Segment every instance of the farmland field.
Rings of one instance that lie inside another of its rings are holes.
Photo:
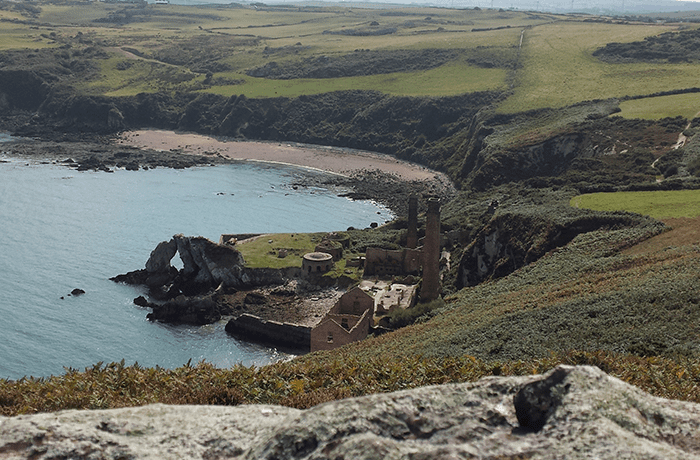
[[[521,68],[518,72],[514,94],[500,107],[501,111],[509,113],[547,107],[562,107],[586,100],[616,98],[632,95],[645,95],[657,92],[688,88],[697,86],[697,73],[700,68],[697,63],[681,63],[677,64],[640,62],[630,63],[611,63],[602,61],[592,55],[593,51],[610,42],[632,42],[642,40],[646,37],[679,29],[677,25],[626,25],[559,22],[540,26],[525,31],[523,45]]]
[[[101,72],[73,83],[81,91],[95,95],[123,96],[162,91],[199,91],[228,96],[243,94],[250,98],[293,97],[345,90],[373,90],[392,95],[440,97],[485,91],[501,91],[504,95],[497,109],[508,114],[545,107],[558,108],[589,100],[645,95],[697,86],[698,63],[693,61],[674,63],[634,62],[612,63],[593,56],[593,52],[611,42],[629,43],[681,29],[679,24],[618,24],[603,20],[585,22],[579,17],[540,13],[487,10],[449,10],[433,8],[392,8],[380,9],[278,6],[255,9],[239,5],[200,7],[169,5],[92,4],[78,8],[67,3],[41,3],[32,8],[7,7],[0,11],[0,48],[5,50],[70,46],[73,51],[88,47],[101,49],[107,55],[93,60]],[[646,118],[696,113],[696,98],[688,97],[679,105],[679,99],[658,98],[623,104],[623,115]],[[399,52],[406,56],[406,68],[374,66],[362,74],[363,64],[342,63],[357,52],[372,52],[379,63]],[[306,68],[306,74],[282,77],[265,74],[266,68],[283,69]],[[454,53],[434,63],[426,62],[426,55],[436,49]]]
[[[656,218],[671,218],[686,217],[691,218],[700,216],[700,190],[683,190],[681,191],[628,192],[598,193],[582,195],[572,198],[571,205],[576,207],[601,211],[628,211],[650,216]]]
[[[659,119],[670,117],[681,116],[689,120],[697,117],[700,112],[700,93],[690,93],[688,94],[680,94],[639,99],[622,102],[620,105],[621,111],[619,115],[626,118]]]

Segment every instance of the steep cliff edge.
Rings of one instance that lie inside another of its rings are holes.
[[[644,239],[663,230],[665,225],[650,218],[627,213],[606,213],[583,211],[561,207],[557,209],[525,209],[496,210],[493,216],[464,250],[459,263],[458,274],[455,284],[458,289],[469,286],[473,286],[490,279],[501,278],[528,264],[537,260],[548,252],[565,245],[581,234],[601,230],[628,228],[638,228],[640,232],[639,240],[630,239],[627,244],[631,246]]]
[[[488,377],[473,383],[452,384],[334,401],[303,410],[268,405],[224,406],[169,406],[161,404],[112,410],[68,411],[12,417],[0,417],[0,453],[9,458],[22,459],[77,458],[106,459],[197,458],[274,459],[349,458],[358,460],[384,458],[519,458],[542,459],[569,458],[697,458],[700,454],[700,407],[696,404],[653,397],[593,367],[560,366],[546,374],[521,377]]]
[[[563,185],[615,187],[632,183],[653,181],[658,172],[650,166],[654,159],[668,151],[688,122],[682,119],[650,121],[628,120],[609,117],[619,111],[619,101],[614,99],[584,102],[573,106],[503,115],[494,112],[502,93],[480,92],[448,97],[397,97],[374,91],[341,91],[290,98],[250,98],[240,95],[228,97],[205,93],[141,93],[135,96],[111,97],[81,94],[66,83],[69,79],[61,73],[73,62],[44,51],[44,67],[34,67],[13,54],[0,55],[10,65],[0,73],[0,108],[5,108],[0,125],[16,134],[52,140],[95,134],[109,135],[124,130],[147,127],[189,131],[245,139],[286,141],[360,149],[385,153],[447,173],[460,188],[483,190],[505,183],[525,181],[534,186]],[[84,66],[77,74],[89,79],[94,70],[88,54]]]

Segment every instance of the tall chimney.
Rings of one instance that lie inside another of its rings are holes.
[[[420,295],[421,301],[430,301],[438,298],[440,293],[440,276],[439,271],[440,249],[440,204],[439,200],[435,198],[428,199],[428,208],[426,222],[426,231],[423,248],[423,277]]]
[[[408,222],[407,241],[406,246],[409,248],[414,249],[418,246],[417,225],[417,217],[418,201],[416,195],[412,195],[409,197],[408,212]]]

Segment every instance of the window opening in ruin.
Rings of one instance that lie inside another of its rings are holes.
[[[342,318],[341,323],[341,325],[344,329],[349,330],[348,318]]]
[[[329,343],[333,343],[333,333],[331,332],[329,332],[327,338],[327,342]]]

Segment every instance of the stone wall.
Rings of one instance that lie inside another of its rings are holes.
[[[373,315],[373,310],[367,310],[360,316],[345,314],[335,314],[331,313],[327,314],[321,322],[311,330],[310,339],[310,351],[329,350],[343,346],[366,338],[369,332]],[[342,326],[344,319],[347,323],[349,330]]]
[[[399,250],[389,250],[378,248],[366,248],[364,275],[369,276],[400,275],[419,274],[421,265],[421,250],[406,248]]]
[[[306,326],[302,326],[295,324],[264,320],[256,316],[248,314],[243,314],[238,317],[229,321],[226,326],[226,332],[260,343],[268,343],[287,347],[304,352],[308,352],[310,348],[310,336],[311,328]]]

